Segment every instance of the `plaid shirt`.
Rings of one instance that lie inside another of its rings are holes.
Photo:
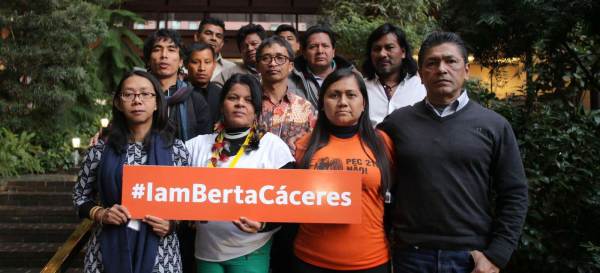
[[[312,104],[305,99],[287,90],[281,102],[277,103],[272,102],[268,96],[263,95],[263,101],[261,119],[261,125],[268,131],[280,137],[289,147],[293,155],[296,149],[295,142],[306,134],[311,132],[316,123],[316,112]]]

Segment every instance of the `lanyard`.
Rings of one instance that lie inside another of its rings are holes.
[[[237,163],[244,152],[245,148],[248,144],[253,135],[253,131],[251,131],[246,137],[245,141],[244,142],[233,159],[228,168],[234,168]],[[208,167],[210,168],[214,168],[217,167],[213,165],[212,161],[209,161]],[[217,152],[215,151],[212,156],[218,158]]]

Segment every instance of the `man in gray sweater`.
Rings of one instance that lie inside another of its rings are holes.
[[[511,126],[502,116],[469,100],[464,84],[469,70],[465,45],[461,38],[454,33],[436,32],[429,35],[423,43],[419,52],[418,71],[427,92],[426,98],[417,104],[399,109],[388,116],[378,127],[391,137],[395,145],[395,164],[397,169],[394,186],[392,190],[393,204],[387,212],[393,238],[394,266],[397,272],[469,272],[486,273],[497,272],[506,265],[518,243],[528,207],[527,183],[517,143]]]

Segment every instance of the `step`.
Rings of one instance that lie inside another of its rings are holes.
[[[0,243],[19,242],[25,243],[44,242],[52,242],[63,243],[75,229],[79,223],[0,223],[0,228],[3,232],[0,233]]]
[[[75,223],[80,221],[73,206],[69,206],[0,206],[0,221],[4,223]]]
[[[27,175],[19,177],[7,178],[0,181],[0,191],[19,192],[71,192],[76,180],[76,176],[72,175],[54,175],[45,174],[41,175]]]
[[[72,205],[72,194],[64,192],[0,192],[0,206],[67,206]]]
[[[8,181],[4,187],[6,192],[72,192],[75,182],[65,181],[32,181],[28,182],[12,181]]]
[[[21,267],[8,267],[4,268],[0,267],[0,273],[38,273],[43,269],[41,268]],[[77,268],[70,268],[65,271],[65,273],[80,273],[84,272],[83,268],[79,267]]]
[[[63,243],[0,243],[0,269],[7,268],[43,268],[57,250]],[[77,268],[82,266],[84,253],[80,252],[71,264],[73,267]]]
[[[51,258],[62,243],[18,243],[14,242],[12,243],[4,243],[0,244],[0,267],[43,267],[47,262]]]
[[[7,268],[0,267],[0,273],[38,273],[40,272],[42,268],[21,267],[5,267]]]

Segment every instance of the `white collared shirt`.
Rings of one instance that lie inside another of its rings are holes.
[[[453,102],[448,105],[442,109],[439,109],[434,106],[430,103],[428,99],[425,99],[425,104],[426,102],[427,107],[440,117],[443,117],[451,115],[455,113],[466,106],[469,101],[469,99],[466,90],[463,90],[460,96]]]
[[[405,106],[411,106],[420,101],[426,96],[426,91],[424,86],[422,85],[420,77],[417,74],[411,77],[407,76],[403,81],[398,84],[392,97],[388,100],[386,93],[377,75],[374,79],[370,80],[365,79],[365,82],[369,98],[369,114],[372,125],[375,126],[384,120],[384,118],[395,110]]]
[[[216,78],[222,71],[234,66],[235,66],[235,63],[230,61],[223,58],[221,54],[215,57],[216,65],[212,75],[210,81],[215,81]]]

